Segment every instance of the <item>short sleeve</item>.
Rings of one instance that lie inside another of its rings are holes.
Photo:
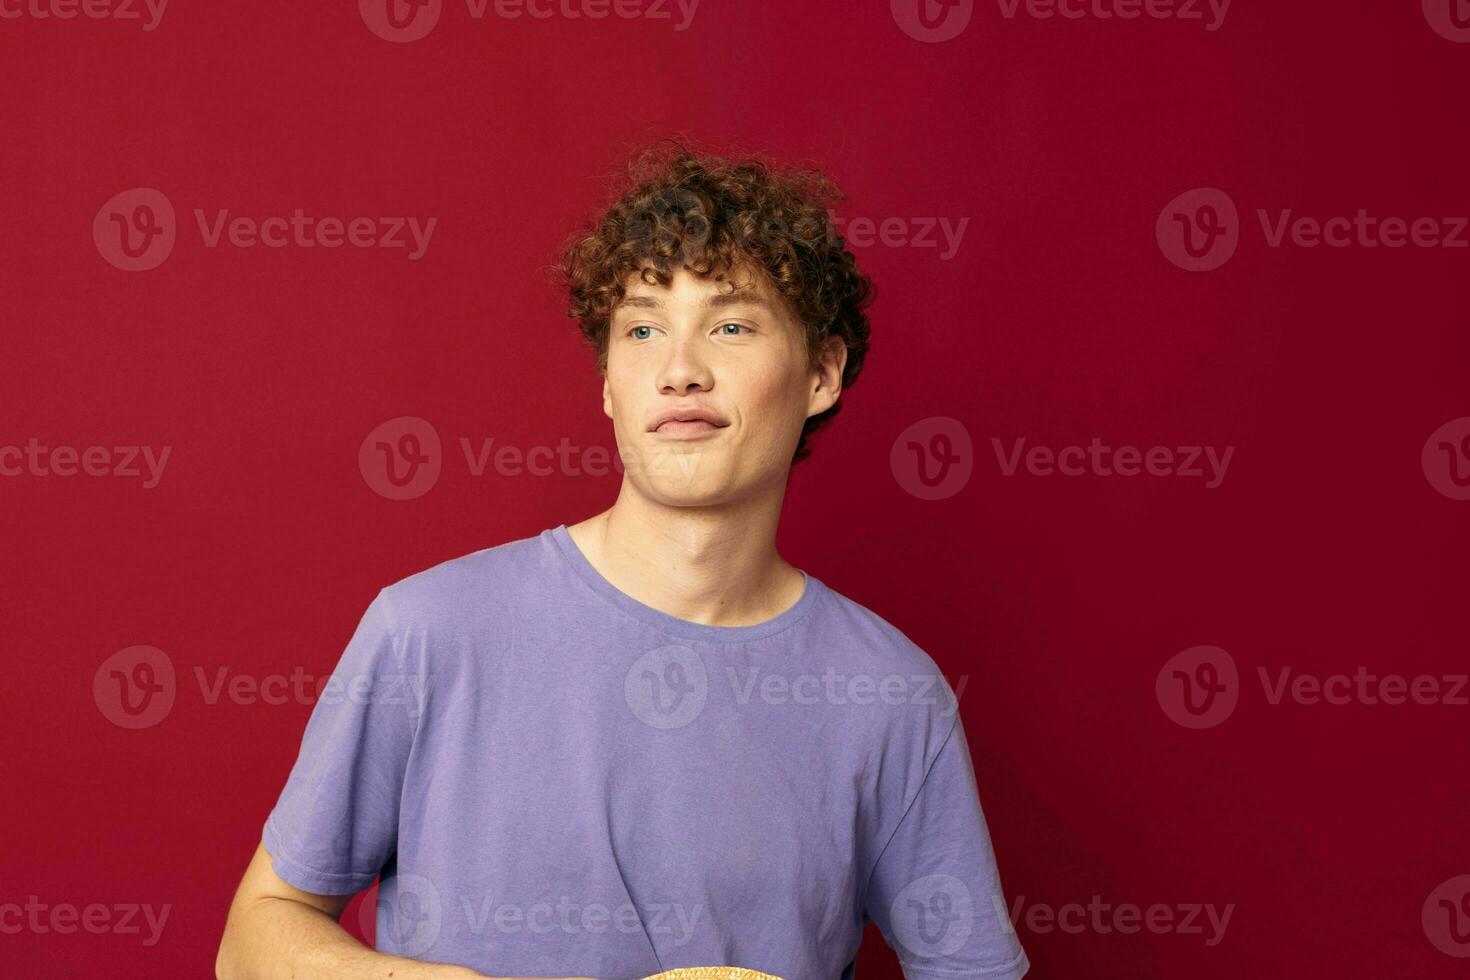
[[[983,814],[966,737],[958,715],[915,797],[878,859],[865,894],[864,911],[900,959],[907,980],[949,980],[953,979],[1019,980],[1030,967],[1009,917],[989,833]]]
[[[305,729],[297,757],[284,788],[263,829],[262,840],[278,876],[299,889],[318,894],[352,894],[371,884],[395,850],[403,780],[422,702],[422,678],[406,663],[394,635],[385,593],[381,590],[366,610],[331,675],[319,693]]]

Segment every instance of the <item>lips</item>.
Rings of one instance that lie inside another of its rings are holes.
[[[659,413],[653,420],[649,431],[664,434],[693,434],[711,431],[725,427],[729,424],[725,418],[712,410],[699,406],[669,408]]]
[[[660,424],[654,431],[659,434],[666,435],[691,435],[716,431],[721,427],[703,420],[671,420]]]

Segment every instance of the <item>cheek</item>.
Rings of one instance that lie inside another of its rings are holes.
[[[758,430],[770,433],[773,439],[781,426],[770,424],[787,417],[801,414],[805,408],[805,396],[796,378],[783,376],[778,370],[753,376],[742,387],[741,396],[738,401],[745,422],[756,421]]]
[[[603,398],[616,417],[625,416],[638,408],[635,393],[638,387],[626,364],[615,364],[610,360],[603,384]]]

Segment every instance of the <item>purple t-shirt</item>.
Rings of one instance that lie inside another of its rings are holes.
[[[670,616],[621,592],[593,568],[563,525],[435,566],[382,589],[371,603],[310,715],[297,761],[262,833],[277,875],[306,892],[341,895],[367,888],[380,873],[377,949],[422,960],[464,965],[493,977],[579,977],[631,980],[682,966],[737,966],[792,980],[850,980],[864,923],[875,922],[913,979],[1022,978],[1029,964],[1009,921],[955,696],[931,658],[886,621],[807,574],[803,595],[792,607],[760,625],[711,627]]]

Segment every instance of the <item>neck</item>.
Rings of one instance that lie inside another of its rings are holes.
[[[729,626],[755,625],[775,617],[799,600],[805,583],[801,572],[783,559],[776,550],[775,537],[785,485],[772,494],[736,504],[713,507],[681,507],[665,505],[641,495],[625,480],[613,507],[567,529],[590,564],[613,585],[636,600],[675,617],[706,625]]]

